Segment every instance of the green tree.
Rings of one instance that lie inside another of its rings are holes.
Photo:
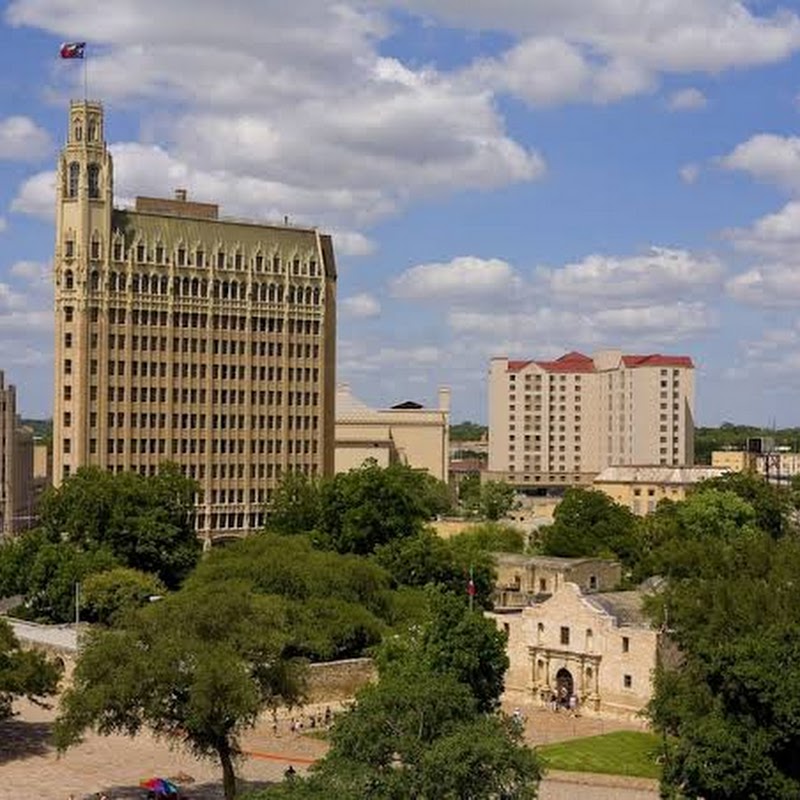
[[[691,563],[682,560],[661,594],[652,603],[656,623],[668,622],[671,634],[683,654],[679,665],[662,665],[656,675],[654,696],[648,711],[654,724],[665,736],[664,796],[726,800],[751,797],[790,798],[800,796],[800,766],[795,758],[800,742],[800,646],[796,633],[800,625],[800,599],[795,587],[800,564],[800,541],[790,536],[776,541],[768,534],[753,528],[739,536],[707,537],[694,549]]]
[[[480,440],[488,435],[488,427],[480,424],[469,421],[466,421],[450,426],[450,436],[451,442],[472,441]]]
[[[540,530],[539,541],[542,552],[547,555],[567,557],[614,557],[629,565],[636,563],[640,556],[641,548],[637,517],[626,508],[616,503],[603,492],[576,488],[566,490],[563,499],[555,509],[553,524]]]
[[[481,485],[479,504],[478,509],[481,516],[490,521],[495,521],[504,517],[515,506],[515,492],[514,487],[503,481],[487,481]]]
[[[518,728],[505,716],[492,713],[502,688],[502,673],[506,666],[503,636],[480,614],[469,612],[461,600],[433,595],[430,619],[409,634],[387,643],[379,661],[380,682],[359,692],[354,708],[338,717],[332,732],[332,748],[307,779],[296,778],[258,796],[267,800],[333,797],[354,800],[370,797],[397,800],[413,797],[419,800],[493,800],[500,797],[518,800],[535,799],[542,769],[534,753],[522,744]],[[500,678],[487,680],[489,674]]]
[[[525,536],[522,531],[512,525],[494,521],[487,521],[464,528],[461,532],[450,538],[450,542],[458,549],[475,549],[487,552],[523,553],[525,547]]]
[[[320,489],[317,481],[300,472],[287,472],[274,493],[268,509],[265,525],[266,530],[285,535],[296,534],[309,534],[318,527],[320,516]]]
[[[89,574],[82,583],[81,590],[82,616],[89,621],[108,625],[118,623],[125,614],[148,603],[152,598],[161,597],[167,589],[155,576],[125,567],[118,567],[106,571]]]
[[[477,513],[480,507],[481,485],[480,476],[478,474],[465,476],[458,485],[458,499],[460,504],[463,509],[469,512]]]
[[[230,544],[224,548],[212,550],[186,582],[186,588],[208,587],[231,581],[241,582],[260,595],[278,596],[285,602],[292,622],[291,650],[314,661],[362,655],[365,648],[378,643],[392,613],[392,600],[389,575],[375,563],[363,558],[314,549],[308,537],[261,534]]]
[[[0,618],[0,721],[11,715],[13,700],[17,697],[25,697],[40,704],[43,699],[55,693],[62,671],[57,663],[48,659],[40,652],[22,649],[10,625],[4,620]]]
[[[281,599],[253,594],[245,583],[227,582],[211,586],[183,589],[130,615],[124,628],[94,631],[81,649],[70,688],[63,694],[55,730],[57,745],[61,751],[76,743],[88,728],[105,735],[116,732],[134,736],[144,727],[172,742],[181,742],[199,756],[216,758],[221,766],[226,800],[232,800],[236,793],[235,759],[239,752],[239,737],[244,730],[254,725],[262,710],[296,702],[302,691],[302,674],[299,663],[283,655],[290,638],[285,604]]]
[[[495,584],[496,570],[488,550],[481,547],[471,540],[462,540],[458,537],[448,540],[442,539],[428,528],[415,535],[394,540],[375,549],[374,560],[387,571],[396,585],[414,587],[435,586],[444,591],[463,597],[467,593],[470,573],[475,587],[475,603],[484,608],[490,608]]]
[[[342,553],[369,554],[378,546],[419,532],[425,522],[437,514],[441,508],[439,496],[432,488],[429,476],[406,466],[396,464],[384,469],[371,460],[363,466],[323,482],[320,488],[320,523],[318,527],[317,541],[319,545]]]
[[[83,550],[106,548],[124,566],[157,575],[169,588],[175,588],[191,571],[199,558],[201,546],[194,530],[194,497],[198,489],[196,482],[183,476],[179,467],[173,464],[162,464],[156,476],[144,476],[131,472],[113,474],[96,467],[83,467],[57,488],[52,488],[43,496],[40,506],[41,525],[48,539],[55,541],[65,541]]]

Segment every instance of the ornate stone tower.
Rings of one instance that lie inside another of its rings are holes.
[[[89,295],[99,287],[104,266],[108,263],[113,209],[113,173],[112,160],[105,144],[103,110],[101,103],[86,101],[73,101],[70,106],[68,139],[59,159],[56,190],[57,200],[55,260],[55,313],[54,481],[56,485],[78,465],[88,462],[88,405],[80,400],[86,392],[92,370],[97,371],[97,333],[90,333],[91,315],[100,313],[96,306],[90,314]]]

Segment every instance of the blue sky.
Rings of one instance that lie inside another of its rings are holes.
[[[485,419],[488,358],[548,358],[572,349],[689,354],[697,361],[697,417],[701,423],[800,424],[796,400],[800,386],[800,15],[794,2],[714,0],[365,0],[361,2],[218,0],[11,0],[3,11],[0,56],[0,366],[18,386],[20,411],[29,416],[47,416],[51,410],[52,324],[53,173],[70,97],[82,95],[82,64],[58,60],[60,41],[86,40],[89,95],[105,102],[118,203],[184,186],[195,199],[219,202],[224,213],[273,220],[289,217],[334,232],[340,269],[338,374],[365,402],[382,407],[409,398],[432,404],[439,384],[452,386],[454,419]]]

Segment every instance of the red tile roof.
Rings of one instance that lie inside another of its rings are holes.
[[[538,361],[524,360],[508,361],[507,372],[518,372],[531,364],[535,364],[547,372],[589,373],[595,372],[596,368],[592,358],[576,351],[572,351],[553,361]],[[622,355],[623,365],[628,368],[645,367],[679,367],[694,368],[693,360],[688,356],[674,356],[658,354],[648,355]]]
[[[693,368],[694,366],[691,357],[685,356],[673,356],[657,354],[649,355],[624,355],[622,358],[624,365],[629,368],[650,366],[651,367],[682,367]]]

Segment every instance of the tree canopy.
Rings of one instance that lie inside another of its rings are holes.
[[[178,466],[164,463],[155,476],[143,476],[133,472],[111,473],[96,467],[83,467],[58,487],[49,489],[42,498],[39,511],[42,530],[51,542],[66,542],[86,551],[102,548],[110,552],[121,565],[157,575],[169,588],[176,588],[193,568],[199,558],[201,547],[194,529],[194,497],[199,488],[194,481],[183,476]]]
[[[317,547],[361,555],[371,554],[379,545],[418,533],[426,522],[449,508],[450,496],[446,485],[424,472],[397,463],[382,469],[372,460],[360,467],[317,482],[295,474],[287,476],[273,497],[265,525],[267,530],[285,534],[311,534]]]
[[[339,716],[331,733],[332,747],[327,756],[315,766],[309,778],[296,778],[257,795],[264,800],[296,800],[325,797],[359,800],[370,797],[397,800],[413,797],[422,800],[492,800],[501,797],[511,800],[535,799],[542,769],[534,753],[522,744],[518,728],[506,716],[494,713],[502,686],[502,675],[507,665],[503,635],[483,615],[468,610],[463,599],[432,594],[429,619],[414,630],[386,644],[379,660],[379,682],[360,691],[355,707]]]
[[[603,492],[578,488],[571,488],[566,491],[562,500],[555,509],[553,523],[539,531],[539,544],[542,552],[547,555],[569,557],[606,557],[617,558],[629,565],[636,562],[640,554],[640,546],[637,517],[626,508],[616,503]]]
[[[239,738],[243,730],[254,725],[263,709],[295,703],[302,695],[303,677],[301,663],[284,655],[291,638],[287,605],[281,598],[254,593],[246,583],[228,581],[185,588],[128,616],[125,627],[92,631],[81,650],[70,687],[62,697],[55,732],[60,751],[78,742],[86,729],[93,729],[102,734],[121,733],[133,736],[144,727],[172,742],[181,742],[199,756],[216,758],[221,765],[226,800],[234,798],[236,791],[234,761],[239,751]]]
[[[22,649],[10,625],[5,620],[0,618],[0,720],[11,716],[13,700],[18,697],[26,697],[35,702],[41,702],[56,691],[62,670],[58,664],[37,651]]]

